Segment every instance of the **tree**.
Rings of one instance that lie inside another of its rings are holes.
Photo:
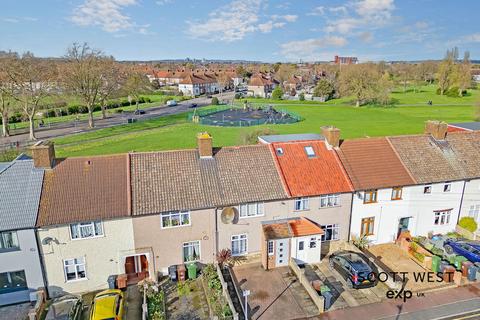
[[[330,81],[326,79],[320,79],[314,89],[314,96],[319,97],[325,97],[325,100],[329,100],[327,99],[330,98],[334,91],[334,87],[331,81]]]
[[[10,113],[12,108],[11,102],[12,89],[13,89],[11,81],[9,79],[6,69],[8,65],[8,58],[0,58],[0,114],[2,122],[2,137],[9,137],[9,126],[8,121]]]
[[[440,95],[444,95],[449,88],[452,84],[454,79],[455,63],[458,58],[458,48],[455,47],[451,50],[447,50],[444,60],[440,63],[438,68],[437,77]]]
[[[471,86],[471,82],[472,76],[471,71],[470,54],[467,50],[464,54],[464,57],[462,62],[457,68],[456,78],[459,89],[459,96],[462,97],[464,92]]]
[[[136,110],[139,110],[139,105],[140,95],[147,92],[151,91],[151,85],[147,77],[144,73],[139,72],[135,70],[131,70],[128,74],[125,84],[123,88],[126,94],[135,99],[136,103]]]
[[[272,95],[272,99],[278,100],[282,99],[283,95],[283,91],[280,86],[278,86],[273,90]]]
[[[88,121],[90,129],[94,127],[93,110],[100,97],[100,93],[103,83],[103,62],[107,59],[101,51],[90,48],[86,42],[82,45],[75,43],[68,49],[65,58],[66,62],[61,65],[61,72],[63,85],[67,90],[81,99],[87,108],[88,112]]]
[[[101,61],[101,83],[98,94],[98,99],[101,107],[102,113],[102,118],[105,119],[106,117],[106,105],[107,101],[115,95],[119,93],[122,85],[124,84],[126,76],[120,65],[116,62],[113,57],[105,59]]]
[[[220,92],[223,94],[224,89],[230,87],[232,83],[232,79],[231,78],[226,72],[221,72],[216,78],[220,88]]]
[[[342,96],[347,96],[351,95],[355,97],[355,102],[357,107],[365,103],[373,100],[376,96],[376,90],[378,86],[378,82],[382,76],[382,75],[373,64],[359,64],[357,65],[353,65],[345,66],[340,73],[339,78],[339,89]]]
[[[285,81],[286,81],[292,77],[294,77],[293,76],[295,72],[295,68],[293,65],[289,64],[281,64],[275,74],[276,79],[279,80],[280,83],[283,88],[283,86]]]
[[[16,56],[10,60],[6,69],[8,77],[12,83],[12,98],[16,100],[22,111],[29,121],[29,140],[36,140],[34,123],[36,112],[40,103],[56,85],[56,68],[50,61],[37,58],[32,54],[27,52],[20,57]]]
[[[412,79],[412,66],[406,63],[400,63],[402,64],[397,64],[395,67],[395,72],[396,74],[403,86],[403,90],[404,94],[407,90],[407,87],[408,81]]]

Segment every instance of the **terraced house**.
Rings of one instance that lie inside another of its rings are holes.
[[[10,163],[0,163],[0,306],[10,304],[28,301],[37,299],[32,293],[44,286],[42,270],[35,232],[35,228],[44,172],[43,163],[38,163],[23,155],[22,155]]]

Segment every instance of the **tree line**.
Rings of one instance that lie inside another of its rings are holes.
[[[102,117],[106,119],[106,110],[109,99],[127,95],[136,101],[137,110],[141,94],[151,90],[150,82],[144,73],[128,65],[122,64],[99,50],[93,49],[87,43],[82,44],[74,43],[68,48],[64,58],[56,60],[39,58],[28,52],[23,54],[11,53],[5,54],[0,57],[0,112],[2,123],[2,137],[9,136],[9,116],[16,112],[20,112],[29,121],[29,140],[36,140],[34,121],[40,105],[48,98],[68,94],[78,98],[88,110],[88,122],[90,129],[95,126],[93,114],[96,105],[101,105]]]

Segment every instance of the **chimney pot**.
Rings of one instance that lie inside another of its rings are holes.
[[[322,134],[325,138],[328,147],[332,148],[336,148],[339,147],[340,139],[340,129],[339,129],[334,126],[322,126],[321,129]]]
[[[425,122],[425,133],[428,134],[432,135],[433,138],[437,140],[444,140],[447,134],[448,128],[448,124],[442,121],[433,120],[429,120]]]
[[[50,141],[40,141],[36,143],[31,147],[34,163],[34,167],[39,168],[52,169],[55,164],[55,152],[54,143]]]
[[[213,156],[213,140],[211,136],[208,132],[202,132],[197,135],[197,140],[198,150],[200,158],[212,158]]]

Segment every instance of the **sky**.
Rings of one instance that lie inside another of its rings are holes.
[[[68,46],[75,42],[86,42],[92,47],[103,51],[119,60],[148,60],[193,58],[202,59],[238,59],[270,62],[331,61],[335,55],[348,56],[357,56],[361,61],[441,59],[447,49],[456,46],[462,51],[469,50],[473,59],[480,59],[480,1],[474,0],[236,0],[0,0],[0,50],[21,52],[30,51],[39,56],[63,56]]]

